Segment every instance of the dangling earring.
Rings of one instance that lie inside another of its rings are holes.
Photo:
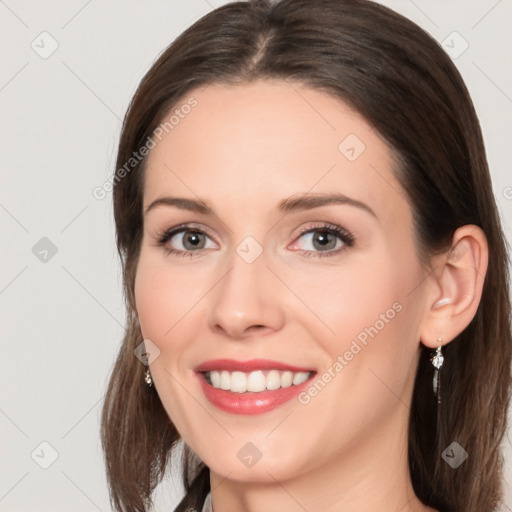
[[[433,379],[433,389],[434,393],[437,397],[438,404],[442,403],[441,402],[440,387],[440,377],[439,372],[444,362],[444,357],[442,353],[442,349],[440,345],[436,350],[434,354],[431,355],[430,360],[435,369]],[[442,338],[438,338],[436,341],[442,345]]]
[[[146,368],[144,379],[146,383],[149,387],[152,387],[153,382],[149,368]]]

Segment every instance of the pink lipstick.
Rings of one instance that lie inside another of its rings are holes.
[[[247,361],[239,361],[228,359],[219,359],[204,362],[195,368],[202,389],[207,399],[214,405],[223,411],[235,414],[252,415],[259,414],[270,411],[289,401],[299,394],[309,383],[316,371],[310,368],[294,366],[276,361],[261,359],[255,359]]]

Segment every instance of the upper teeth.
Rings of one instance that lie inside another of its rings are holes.
[[[243,393],[247,391],[252,392],[260,392],[266,390],[275,390],[281,388],[285,388],[305,382],[310,376],[310,372],[297,372],[272,370],[268,371],[267,375],[261,370],[246,373],[238,371],[231,372],[225,371],[213,371],[207,372],[213,387],[234,392]]]

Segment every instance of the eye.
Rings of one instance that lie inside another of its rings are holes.
[[[207,243],[213,242],[209,235],[201,229],[188,225],[182,225],[164,231],[157,235],[157,246],[164,247],[168,254],[174,254],[184,256],[193,256],[192,253],[201,251],[203,249],[208,249],[216,247],[215,243]]]
[[[319,257],[330,256],[338,253],[347,247],[352,247],[354,244],[354,238],[352,234],[343,228],[332,224],[323,223],[323,224],[302,229],[301,234],[296,240],[291,247],[307,257]]]

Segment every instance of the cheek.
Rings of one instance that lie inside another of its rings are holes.
[[[408,400],[407,394],[412,387],[417,362],[418,346],[416,340],[419,309],[409,292],[417,281],[417,274],[413,267],[410,272],[392,264],[392,256],[387,263],[382,254],[378,265],[367,264],[357,268],[347,268],[335,275],[331,272],[325,279],[318,275],[316,280],[311,279],[297,282],[298,291],[304,302],[318,315],[319,319],[308,312],[302,318],[311,318],[307,323],[307,329],[324,355],[322,368],[313,384],[299,398],[299,403],[305,406],[300,412],[312,422],[326,425],[323,435],[331,438],[333,424],[349,438],[356,438],[373,428],[386,417],[401,409]]]
[[[190,279],[190,273],[179,272],[171,267],[165,259],[151,251],[146,251],[142,248],[135,281],[135,301],[143,338],[148,339],[158,347],[160,354],[151,365],[151,373],[156,390],[169,417],[181,434],[188,439],[195,425],[203,423],[192,417],[187,403],[190,399],[190,395],[183,391],[182,383],[188,378],[186,355],[191,340],[198,338],[196,330],[198,323],[191,320],[197,309],[193,307],[198,301],[202,292],[196,288],[197,282]]]
[[[383,255],[379,255],[379,264],[374,263],[375,257],[364,261],[348,260],[340,265],[339,269],[316,268],[314,275],[303,272],[295,272],[294,281],[294,291],[303,304],[303,318],[307,320],[315,337],[330,340],[331,348],[337,350],[343,347],[345,343],[355,337],[366,328],[376,323],[381,327],[381,315],[394,319],[397,306],[392,306],[404,296],[404,280],[395,275],[396,271],[391,264],[384,261]]]
[[[152,340],[158,345],[171,338],[173,329],[179,322],[181,329],[187,322],[181,323],[181,319],[189,315],[205,291],[201,287],[201,279],[194,277],[194,274],[179,267],[172,267],[164,256],[152,251],[145,250],[143,246],[141,253],[135,281],[135,301],[143,336]]]
[[[165,274],[141,257],[137,272],[135,284],[135,300],[140,323],[143,336],[150,339],[158,345],[160,340],[165,334],[168,329],[172,327],[171,323],[172,319],[169,314],[177,305],[170,290],[168,280]]]
[[[197,266],[194,271],[186,262],[172,263],[163,255],[143,247],[141,253],[135,281],[135,300],[143,339],[149,339],[159,350],[159,355],[153,362],[150,369],[154,384],[169,417],[183,437],[193,446],[197,425],[203,425],[205,420],[203,408],[191,408],[191,394],[195,388],[191,367],[197,360],[197,348],[204,337],[201,332],[205,323],[205,298],[212,284],[207,278],[213,271]]]
[[[419,266],[411,263],[413,256],[402,256],[410,263],[404,266],[394,253],[378,255],[370,255],[367,261],[347,259],[344,266],[335,272],[331,269],[315,272],[315,278],[296,271],[296,278],[294,291],[308,307],[309,311],[302,307],[301,323],[306,326],[311,337],[324,354],[324,369],[338,375],[344,374],[346,378],[336,379],[335,386],[349,386],[354,395],[382,385],[370,370],[381,377],[387,385],[399,393],[403,391],[415,370],[419,339],[418,332],[421,311],[415,295],[410,293],[417,285],[421,278]]]

